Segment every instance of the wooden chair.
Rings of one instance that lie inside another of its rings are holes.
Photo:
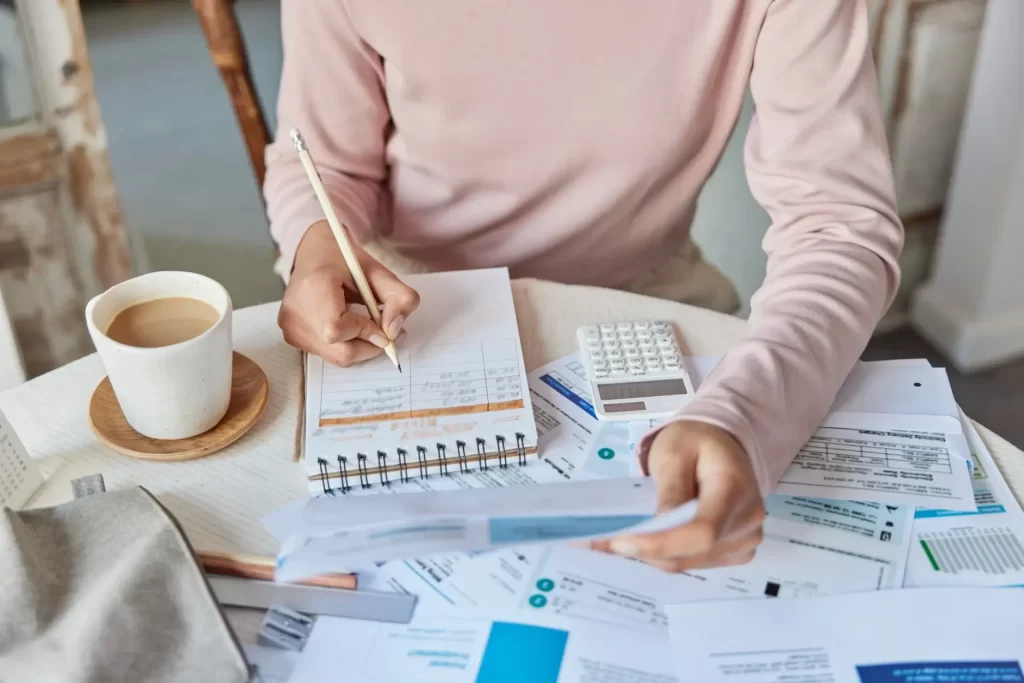
[[[271,135],[257,95],[251,72],[246,48],[234,8],[234,0],[191,0],[206,38],[211,56],[222,77],[248,151],[252,168],[258,184],[261,190],[265,174],[265,148],[271,140]],[[428,272],[426,267],[400,254],[383,241],[375,241],[361,245],[375,258],[396,273],[405,274]]]
[[[256,92],[246,48],[234,7],[234,0],[192,0],[192,4],[204,33],[212,59],[220,73],[236,116],[258,185],[262,188],[265,175],[264,151],[272,138]]]

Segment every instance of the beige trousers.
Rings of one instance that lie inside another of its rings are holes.
[[[718,268],[703,259],[700,249],[688,240],[676,256],[663,265],[645,272],[624,289],[635,293],[692,305],[729,314],[735,313],[741,307],[738,294],[733,285]],[[366,250],[384,265],[399,275],[429,272],[427,267],[399,253],[383,241],[364,245]]]

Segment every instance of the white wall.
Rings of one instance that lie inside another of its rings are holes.
[[[1019,0],[990,0],[977,60],[960,146],[931,280],[917,293],[911,313],[913,322],[920,332],[941,349],[959,369],[967,371],[991,366],[1024,353],[1024,51],[1020,43],[1024,30],[1024,3]]]

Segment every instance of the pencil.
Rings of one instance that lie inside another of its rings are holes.
[[[197,555],[201,565],[208,574],[269,581],[274,581],[275,566],[273,558],[198,551]],[[357,576],[348,574],[330,574],[310,578],[296,583],[331,588],[357,589]]]
[[[290,131],[290,136],[323,211],[365,305],[374,321],[384,330],[377,302],[344,229],[337,217],[332,204],[322,184],[321,179],[304,140],[300,132],[294,128]],[[393,340],[387,339],[387,344],[384,351],[398,369],[401,370]]]

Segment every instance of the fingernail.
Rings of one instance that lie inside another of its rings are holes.
[[[391,339],[395,339],[402,330],[406,316],[400,315],[392,320],[386,332]]]
[[[610,542],[610,548],[616,554],[634,558],[638,553],[638,549],[636,545],[628,540],[617,539]]]
[[[385,349],[389,342],[380,335],[374,334],[369,337],[369,342],[374,345],[380,348]]]

